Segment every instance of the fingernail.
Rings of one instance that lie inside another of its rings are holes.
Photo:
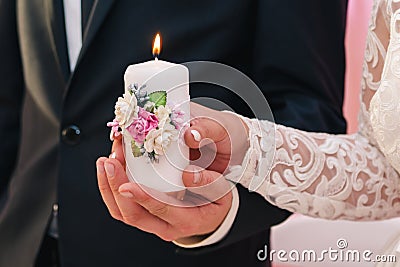
[[[104,173],[105,171],[103,164],[99,163],[96,164],[97,170],[99,173]]]
[[[199,142],[201,140],[201,136],[199,132],[196,130],[192,130],[190,131],[193,136],[195,141]]]
[[[181,190],[183,191],[178,192],[176,196],[177,199],[181,201],[183,201],[185,196],[186,190]]]
[[[193,184],[198,184],[200,182],[201,176],[200,171],[195,171],[194,174],[193,180]]]
[[[110,178],[114,177],[115,171],[114,165],[110,163],[106,162],[104,165],[105,169],[106,172],[108,177]]]
[[[192,173],[193,173],[193,178],[192,183],[194,184],[198,184],[200,182],[201,178],[201,171],[204,169],[198,166],[192,165],[189,166],[188,167],[188,171]]]
[[[123,192],[119,192],[123,197],[128,198],[133,198],[134,196],[131,192],[127,191],[121,191]]]
[[[115,159],[116,157],[116,153],[114,152],[111,153],[113,154],[110,154],[109,158]]]

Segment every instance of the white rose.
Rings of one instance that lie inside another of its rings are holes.
[[[157,129],[152,129],[147,135],[144,143],[144,147],[148,153],[154,152],[159,155],[163,155],[164,154],[163,150],[167,148],[172,141],[176,141],[178,136],[178,132],[173,125],[172,125],[168,123],[164,125],[164,127]]]
[[[131,93],[127,92],[123,94],[123,97],[119,97],[116,104],[115,105],[115,114],[116,118],[120,125],[127,125],[131,124],[126,120],[128,120],[128,116],[130,121],[137,115],[138,108],[137,105],[137,100],[135,96],[130,94]],[[129,116],[132,115],[134,116]]]
[[[170,115],[172,111],[168,106],[160,106],[155,110],[155,114],[159,121],[159,128],[163,128],[164,126],[165,125],[170,123],[171,122]]]

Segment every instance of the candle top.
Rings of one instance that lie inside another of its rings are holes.
[[[174,73],[188,73],[188,68],[182,65],[160,60],[157,58],[161,50],[161,38],[158,32],[154,40],[153,47],[153,56],[155,56],[154,60],[144,62],[131,65],[128,66],[125,72],[124,77],[125,81],[135,80],[136,83],[142,82],[156,75],[157,75],[166,70],[169,69],[168,73],[170,75]],[[173,68],[178,69],[173,71]],[[188,74],[183,75],[188,77]]]
[[[147,69],[156,70],[161,70],[175,66],[179,65],[174,63],[173,63],[162,60],[150,60],[152,61],[148,61],[131,65],[129,65],[125,72],[136,71],[139,69],[143,70]]]

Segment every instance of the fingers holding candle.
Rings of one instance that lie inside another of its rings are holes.
[[[208,117],[200,117],[191,121],[191,125],[186,131],[184,135],[185,141],[187,145],[191,148],[198,148],[207,145],[211,143],[217,143],[225,140],[228,138],[228,134],[222,125],[215,120]]]
[[[216,171],[220,173],[224,173],[229,163],[232,154],[230,137],[221,117],[217,111],[209,109],[203,106],[191,102],[191,115],[192,119],[190,122],[190,127],[184,132],[184,138],[186,145],[190,148],[191,164],[196,165],[211,170]]]
[[[112,191],[108,182],[107,174],[106,173],[104,164],[107,159],[108,158],[102,157],[97,160],[96,164],[97,170],[97,175],[98,187],[104,202],[106,205],[110,214],[114,219],[121,220],[122,218],[119,208],[116,202]]]
[[[224,157],[225,168],[229,165],[236,165],[241,163],[248,148],[249,148],[248,137],[248,131],[247,127],[243,122],[240,117],[229,112],[223,112],[211,109],[192,102],[191,105],[191,125],[186,131],[184,137],[187,146],[192,149],[191,155],[196,155],[197,160],[199,152],[195,153],[194,151],[199,150],[203,147],[210,147],[209,144],[214,142],[216,154],[215,160],[220,160]],[[216,169],[211,169],[223,173],[223,169],[220,168]]]
[[[231,196],[229,193],[234,185],[225,179],[223,175],[217,172],[204,169],[200,167],[192,165],[189,165],[185,170],[182,176],[183,183],[191,193],[199,195],[205,198],[209,202],[220,203],[231,202]]]
[[[109,159],[102,157],[97,161],[98,175],[98,181],[101,194],[112,217],[125,223],[147,232],[152,233],[167,241],[176,240],[193,236],[207,234],[216,230],[223,220],[231,207],[232,199],[232,194],[228,189],[222,193],[220,188],[225,188],[222,183],[228,183],[221,175],[215,172],[202,172],[200,179],[192,179],[197,177],[197,172],[190,172],[188,168],[183,178],[188,187],[190,187],[191,192],[184,201],[173,199],[169,201],[161,201],[154,197],[154,192],[149,188],[128,181],[121,164],[115,159]],[[202,205],[179,205],[179,203],[197,202]],[[215,189],[203,191],[207,187]],[[166,193],[157,192],[171,198]],[[199,184],[201,187],[194,187]]]
[[[114,139],[111,151],[113,152],[110,154],[110,158],[114,158],[118,160],[122,165],[125,170],[125,168],[126,166],[124,153],[123,148],[122,140],[122,136],[120,135],[121,136],[114,137]]]

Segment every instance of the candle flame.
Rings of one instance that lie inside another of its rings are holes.
[[[157,35],[155,37],[153,45],[153,51],[152,49],[153,56],[157,59],[161,51],[161,38],[159,33],[157,33]]]

